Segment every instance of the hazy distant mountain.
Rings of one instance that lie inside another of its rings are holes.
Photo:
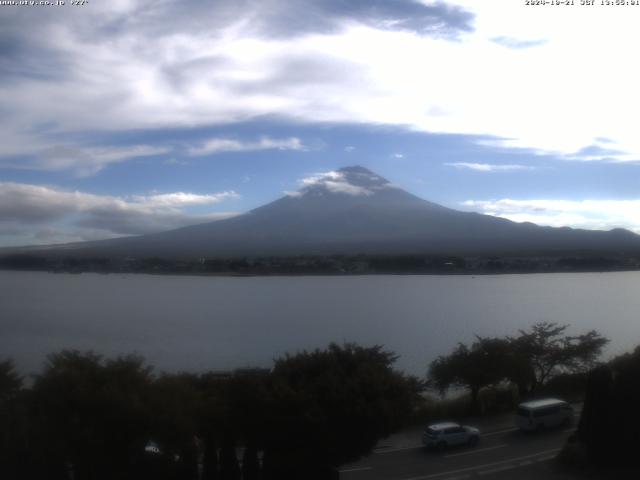
[[[542,227],[529,223],[516,223],[502,218],[453,210],[416,197],[363,167],[353,166],[308,181],[303,188],[280,199],[239,216],[161,233],[96,242],[88,242],[47,249],[51,254],[55,251],[78,256],[116,256],[177,258],[317,254],[402,254],[415,253],[438,254],[546,254],[576,252],[628,253],[640,251],[640,237],[626,230],[594,231],[560,228]]]

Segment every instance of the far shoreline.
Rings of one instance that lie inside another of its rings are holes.
[[[106,275],[125,275],[185,277],[239,278],[300,277],[333,277],[337,278],[356,277],[394,276],[403,277],[488,277],[517,275],[574,274],[636,273],[640,272],[640,268],[601,270],[560,270],[508,271],[458,272],[374,272],[358,273],[348,272],[344,273],[336,272],[331,272],[267,273],[208,272],[158,271],[102,271],[88,270],[78,271],[0,268],[0,271],[11,273],[48,273],[54,275],[79,275],[83,274]]]

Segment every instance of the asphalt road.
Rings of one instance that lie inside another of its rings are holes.
[[[564,444],[573,428],[558,429],[529,433],[524,433],[512,427],[496,422],[494,430],[489,425],[482,429],[481,441],[474,447],[461,447],[453,448],[441,453],[428,451],[419,445],[420,439],[418,430],[415,432],[417,436],[413,445],[377,449],[372,455],[356,463],[341,468],[340,479],[345,480],[459,480],[471,478],[494,479],[510,479],[527,480],[576,478],[558,470],[553,460]]]

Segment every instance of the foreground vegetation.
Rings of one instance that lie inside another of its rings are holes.
[[[618,356],[606,364],[598,366],[589,373],[582,414],[577,431],[570,439],[561,456],[561,460],[573,467],[580,467],[586,471],[593,472],[607,478],[638,478],[637,473],[640,468],[637,458],[638,442],[640,439],[640,356],[640,345],[634,352]]]
[[[471,408],[475,413],[480,410],[479,395],[482,389],[506,384],[515,385],[520,399],[533,396],[556,382],[555,388],[574,382],[578,390],[583,390],[582,381],[588,371],[596,365],[604,346],[609,342],[594,330],[578,335],[566,335],[569,326],[548,322],[540,322],[525,330],[521,330],[516,337],[477,338],[471,345],[460,343],[450,354],[440,356],[429,365],[428,384],[444,394],[451,386],[466,388],[470,392]]]
[[[377,347],[365,348],[350,344],[342,346],[332,344],[326,349],[286,356],[277,360],[270,371],[246,370],[225,374],[211,372],[199,374],[154,374],[141,358],[131,356],[107,360],[90,352],[64,351],[50,356],[43,370],[28,389],[9,361],[0,362],[0,476],[3,480],[24,479],[73,480],[155,479],[205,480],[300,479],[338,478],[336,467],[369,453],[380,438],[387,436],[402,425],[418,400],[418,382],[392,369],[395,356]]]
[[[542,394],[583,395],[587,386],[584,411],[576,438],[584,455],[604,465],[632,458],[631,451],[618,446],[636,444],[640,423],[636,406],[640,400],[640,350],[598,367],[598,357],[608,341],[595,331],[573,336],[565,334],[569,326],[542,321],[514,337],[478,338],[470,345],[460,344],[450,353],[431,362],[426,383],[392,369],[396,356],[378,346],[366,348],[350,344],[285,356],[276,360],[271,370],[248,369],[225,372],[158,374],[139,357],[129,356],[107,359],[91,352],[65,351],[50,355],[41,372],[28,382],[17,373],[10,359],[0,362],[0,479],[98,480],[127,479],[181,480],[338,479],[337,467],[370,453],[378,441],[408,423],[510,410],[522,399]],[[452,387],[466,388],[469,395],[440,402],[423,394],[425,385],[441,393]],[[611,437],[623,439],[612,449]]]

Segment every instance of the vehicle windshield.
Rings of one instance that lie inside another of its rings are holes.
[[[517,410],[517,414],[518,416],[529,417],[530,415],[530,410],[523,408],[518,408]]]

